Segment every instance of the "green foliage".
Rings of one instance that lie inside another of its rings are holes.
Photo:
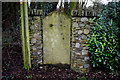
[[[82,78],[78,77],[77,76],[77,80],[87,80],[85,76],[80,77]]]
[[[91,38],[89,38],[87,43],[88,43],[87,45],[89,49],[90,61],[93,67],[103,68],[110,69],[111,71],[119,69],[120,62],[120,58],[119,43],[119,26],[118,28],[120,16],[119,13],[120,15],[120,2],[118,3],[112,2],[114,3],[109,3],[109,5],[105,6],[105,5],[103,6],[101,11],[99,13],[98,18],[95,22],[95,18],[89,20],[91,21],[88,22],[93,22],[95,26],[94,26],[92,31],[91,33],[92,35],[88,36]]]
[[[70,2],[69,7],[70,11],[68,11],[68,16],[71,16],[71,11],[75,8],[76,2]]]
[[[71,10],[75,8],[75,4],[77,3],[74,2],[70,2],[69,6],[71,7],[69,7],[70,9]]]
[[[32,78],[32,74],[31,76],[26,76],[27,79]]]

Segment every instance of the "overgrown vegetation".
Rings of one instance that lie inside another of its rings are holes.
[[[69,7],[70,11],[68,12],[68,16],[71,16],[71,12],[75,7],[76,3],[74,2],[70,2]]]
[[[93,67],[99,68],[110,69],[111,71],[115,71],[119,69],[120,67],[119,68],[120,62],[120,57],[119,44],[120,46],[119,41],[119,32],[120,34],[119,28],[120,22],[119,24],[120,16],[120,2],[113,2],[111,3],[107,4],[109,5],[104,5],[99,13],[97,20],[95,22],[95,18],[91,19],[90,18],[90,22],[94,22],[94,26],[90,36],[90,38],[87,43],[88,43],[89,52],[90,58],[90,63],[91,63]]]

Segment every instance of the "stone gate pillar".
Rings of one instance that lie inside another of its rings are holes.
[[[89,14],[91,12],[86,12],[84,9],[84,12],[80,10],[73,10],[72,13],[72,41],[71,56],[71,68],[76,71],[79,72],[86,73],[84,72],[89,72],[90,68],[89,59],[88,51],[89,51],[87,47],[86,48],[86,44],[88,37],[89,34],[90,36],[90,32],[92,29],[93,24],[91,23],[90,25],[89,20],[90,16],[93,17],[93,15]]]
[[[33,65],[36,65],[40,63],[41,65],[42,63],[42,51],[43,53],[42,46],[42,42],[43,44],[42,39],[42,10],[34,9],[31,10],[30,9],[28,13],[29,17],[28,16],[29,24],[29,36],[30,40],[29,38],[30,42],[30,46],[31,60]]]

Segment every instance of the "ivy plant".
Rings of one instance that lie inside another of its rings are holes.
[[[110,69],[112,71],[117,70],[119,69],[120,61],[120,57],[119,44],[120,46],[119,40],[119,36],[118,36],[120,31],[119,30],[119,26],[118,26],[120,23],[119,24],[120,16],[120,12],[116,12],[119,11],[120,11],[120,2],[117,3],[113,2],[107,5],[103,5],[102,9],[101,10],[98,14],[97,19],[95,18],[89,20],[89,22],[94,24],[96,26],[94,26],[90,36],[89,36],[90,38],[88,39],[87,46],[89,50],[90,61],[92,66],[92,67],[96,67],[101,68]]]

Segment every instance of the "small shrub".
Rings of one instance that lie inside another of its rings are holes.
[[[114,3],[110,3],[108,4],[110,5],[104,6],[103,7],[99,13],[98,16],[98,18],[95,22],[95,18],[91,19],[90,18],[90,22],[92,22],[96,25],[93,28],[92,32],[90,33],[93,34],[88,37],[90,37],[87,43],[88,43],[87,45],[89,49],[90,61],[93,67],[96,67],[109,69],[113,71],[114,70],[120,69],[119,68],[120,63],[120,59],[119,42],[119,26],[118,28],[120,16],[120,12],[116,12],[117,10],[119,11],[120,9],[120,2],[118,3],[112,2]]]

